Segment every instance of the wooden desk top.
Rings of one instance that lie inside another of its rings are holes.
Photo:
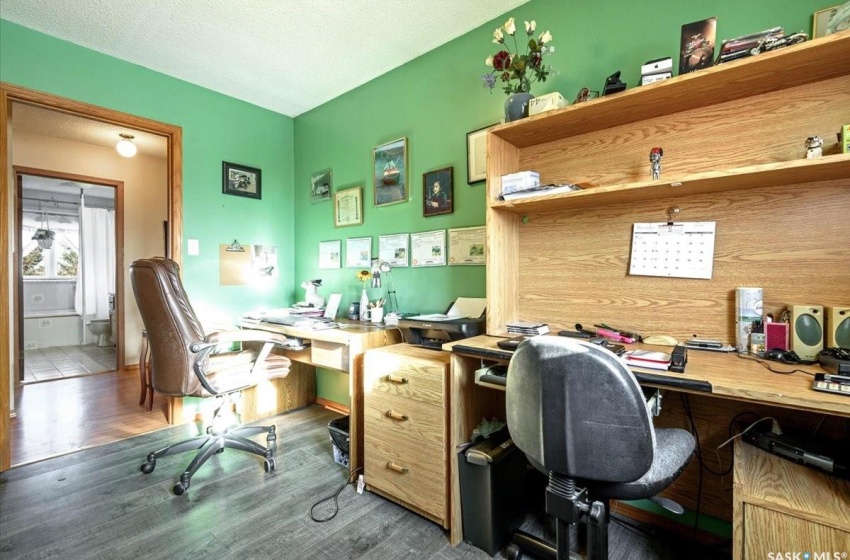
[[[352,340],[375,335],[383,337],[387,331],[395,330],[395,327],[376,326],[366,322],[360,322],[345,320],[337,320],[343,327],[339,328],[323,329],[316,330],[243,319],[239,322],[239,327],[245,329],[252,329],[278,333],[288,336],[333,343],[350,345]]]
[[[685,373],[634,369],[635,376],[641,384],[699,394],[706,394],[738,400],[850,417],[850,397],[819,392],[812,389],[812,376],[797,372],[786,375],[772,373],[754,360],[739,357],[734,353],[691,350],[688,353],[688,361]],[[461,355],[499,361],[509,361],[513,353],[499,348],[496,343],[503,338],[484,335],[444,344],[443,349]],[[818,366],[789,365],[771,362],[771,367],[779,372],[800,369],[814,373],[824,371]],[[671,348],[639,344],[628,345],[629,349],[643,348],[666,351]]]

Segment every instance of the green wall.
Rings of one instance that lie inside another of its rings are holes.
[[[293,120],[288,117],[91,50],[0,20],[0,81],[22,86],[180,126],[183,130],[184,245],[183,250],[184,283],[196,310],[206,319],[224,322],[234,320],[247,309],[271,304],[282,305],[293,297],[294,220],[293,197]],[[242,243],[276,244],[280,252],[281,277],[263,286],[219,286],[218,244],[232,242],[235,237]],[[262,201],[225,195],[221,191],[222,160],[262,169]],[[186,256],[187,238],[199,239],[201,249],[200,256]]]
[[[375,256],[378,235],[480,225],[485,223],[484,184],[466,184],[466,132],[501,121],[505,96],[498,88],[491,94],[481,86],[485,57],[496,52],[491,32],[514,15],[520,35],[524,20],[537,20],[537,34],[547,29],[552,32],[555,51],[547,60],[557,72],[548,82],[532,86],[535,95],[558,91],[571,103],[582,86],[601,91],[605,78],[619,69],[630,88],[639,84],[640,66],[647,61],[671,55],[677,71],[681,25],[716,15],[718,40],[783,25],[789,33],[801,30],[811,33],[812,12],[835,4],[835,0],[717,0],[713,2],[684,2],[672,0],[632,2],[618,1],[586,3],[557,0],[533,0],[506,15],[494,15],[494,20],[295,119],[295,181],[296,227],[295,281],[322,277],[324,296],[335,291],[343,292],[343,310],[359,297],[359,284],[354,277],[355,269],[318,270],[318,242],[341,239],[344,259],[345,238],[372,236]],[[485,296],[485,269],[481,267],[398,268],[393,271],[401,309],[420,312],[439,312],[458,296]],[[402,136],[408,137],[411,202],[375,208],[371,171],[371,148]],[[309,203],[310,174],[326,168],[333,169],[333,190],[355,186],[364,188],[364,225],[334,228],[332,202]],[[424,218],[422,212],[422,173],[453,165],[455,208],[454,214]],[[332,400],[347,403],[347,381],[343,376],[320,372],[318,394]],[[382,296],[383,289],[369,289],[372,300]]]

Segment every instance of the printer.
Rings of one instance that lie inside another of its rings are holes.
[[[450,305],[445,314],[434,314],[413,316],[400,319],[398,325],[406,342],[417,346],[436,349],[441,349],[443,344],[454,341],[479,335],[485,331],[486,307],[486,298],[459,298]]]

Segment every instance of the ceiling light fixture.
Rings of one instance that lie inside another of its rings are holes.
[[[137,152],[137,147],[132,140],[134,136],[122,133],[118,135],[122,138],[116,145],[116,150],[121,156],[129,158],[135,156]]]

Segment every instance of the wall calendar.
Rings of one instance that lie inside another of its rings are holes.
[[[634,223],[629,274],[634,275],[706,279],[711,279],[712,275],[716,222],[663,222],[659,223]]]

